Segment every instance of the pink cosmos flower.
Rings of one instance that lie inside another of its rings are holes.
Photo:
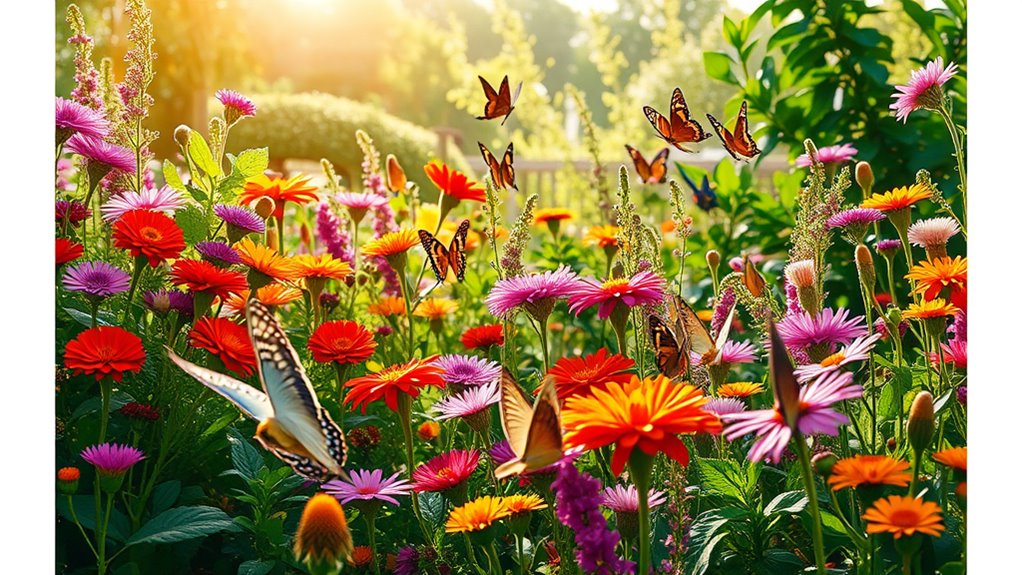
[[[793,372],[801,383],[805,383],[825,373],[836,371],[850,363],[866,360],[877,341],[881,340],[881,334],[876,333],[864,338],[858,338],[848,345],[819,363],[800,366]]]
[[[106,203],[101,206],[102,219],[107,223],[111,223],[117,220],[126,212],[137,209],[142,209],[160,212],[172,217],[175,211],[185,206],[186,200],[180,192],[169,186],[165,185],[159,189],[145,189],[140,193],[129,191],[112,197]]]
[[[587,279],[577,282],[569,294],[568,299],[569,309],[577,315],[585,309],[598,304],[598,319],[607,319],[619,303],[629,307],[655,304],[663,300],[665,289],[665,283],[663,278],[649,271],[640,271],[630,278],[617,278],[609,279],[600,284]]]
[[[889,106],[897,119],[906,122],[910,113],[920,108],[937,109],[942,105],[943,95],[942,86],[957,73],[957,65],[952,62],[944,68],[942,57],[937,57],[935,61],[931,61],[923,68],[913,71],[907,85],[903,86],[895,86],[896,92],[892,96],[896,101]]]
[[[432,409],[441,414],[436,419],[443,420],[459,417],[468,417],[487,410],[489,406],[500,401],[500,392],[498,383],[495,379],[489,383],[468,388],[456,395],[444,399],[433,405]]]
[[[55,103],[56,138],[59,143],[64,142],[74,134],[80,134],[86,137],[97,139],[103,139],[108,135],[110,127],[108,120],[100,113],[77,102],[57,97]]]
[[[412,475],[414,482],[413,489],[417,492],[431,492],[442,491],[456,486],[468,479],[477,467],[480,453],[475,449],[467,451],[456,449],[437,456],[417,468]]]
[[[727,398],[713,397],[704,404],[703,409],[713,413],[719,417],[728,414],[744,412],[746,409],[746,405],[741,399],[735,398]]]
[[[825,344],[848,343],[855,338],[867,335],[863,316],[858,316],[848,319],[849,311],[845,309],[840,309],[835,313],[831,308],[825,308],[814,317],[807,313],[794,314],[789,313],[777,325],[777,330],[787,347],[804,348],[818,344]]]
[[[756,357],[755,347],[749,342],[737,342],[728,340],[721,347],[719,357],[709,364],[716,365],[728,365],[738,363],[747,363],[755,361]],[[693,366],[697,366],[701,365],[702,356],[695,352],[690,352],[690,358]]]
[[[523,306],[537,308],[549,305],[551,309],[555,300],[568,296],[578,282],[577,275],[568,267],[562,266],[555,270],[537,274],[498,280],[487,297],[486,302],[490,313],[495,316],[505,318],[515,309]]]
[[[375,470],[359,470],[350,473],[350,482],[339,479],[334,479],[322,485],[323,490],[338,499],[340,503],[345,504],[356,500],[363,501],[378,500],[397,505],[401,505],[393,496],[405,496],[411,492],[412,486],[407,480],[399,479],[400,473],[395,473],[387,479],[383,479],[383,472],[380,468]]]
[[[818,149],[818,153],[817,157],[818,161],[824,164],[839,164],[852,159],[859,151],[850,144],[846,144],[827,146]],[[795,161],[795,166],[802,168],[811,166],[811,162],[808,154],[801,154]]]
[[[112,476],[120,476],[137,463],[146,458],[141,450],[131,446],[112,443],[105,443],[88,447],[81,452],[81,457],[87,462],[95,466],[100,474]]]
[[[334,196],[335,201],[349,209],[354,210],[364,210],[375,209],[389,203],[387,198],[374,193],[364,192],[360,193],[352,192],[341,192]]]
[[[601,494],[601,504],[613,511],[628,513],[628,512],[637,513],[639,508],[638,493],[636,486],[631,484],[626,486],[622,485],[618,485],[604,488]],[[648,503],[650,510],[666,502],[666,495],[660,491],[650,489],[648,495]]]
[[[862,387],[852,383],[853,374],[846,372],[831,372],[823,375],[812,383],[800,389],[797,421],[795,425],[801,434],[806,436],[820,433],[834,436],[838,435],[840,425],[850,423],[848,417],[835,409],[832,405],[842,400],[859,398],[862,394]],[[764,460],[775,463],[779,461],[792,436],[792,429],[786,424],[779,402],[775,401],[774,408],[722,415],[721,419],[728,424],[723,435],[730,441],[750,433],[755,433],[759,438],[748,454],[748,460],[756,462]]]
[[[87,158],[89,162],[95,162],[123,172],[136,172],[136,160],[134,152],[127,148],[109,143],[104,140],[87,136],[79,133],[72,136],[66,143],[66,149],[71,152]]]
[[[440,367],[444,372],[442,377],[449,384],[457,384],[469,386],[489,383],[495,381],[500,377],[501,367],[499,363],[478,357],[456,354],[442,356],[433,361],[433,365]]]

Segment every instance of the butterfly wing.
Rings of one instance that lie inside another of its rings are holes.
[[[504,188],[509,187],[517,190],[515,179],[515,173],[513,165],[514,159],[514,155],[513,142],[511,142],[506,149],[500,165],[500,174]]]
[[[655,130],[660,138],[673,145],[677,145],[671,138],[671,124],[669,120],[650,106],[644,106],[643,110],[648,120]]]
[[[753,297],[761,297],[765,294],[766,288],[766,281],[750,260],[749,256],[745,255],[743,259],[743,274],[742,281]]]
[[[665,322],[652,313],[648,318],[649,331],[653,347],[656,353],[657,369],[665,376],[671,378],[677,377],[683,374],[687,368],[688,360],[675,334]]]
[[[168,358],[186,373],[196,380],[228,400],[236,406],[244,415],[258,421],[262,421],[274,415],[274,411],[269,399],[265,393],[245,383],[228,376],[197,365],[182,358],[168,348]]]
[[[694,198],[698,207],[707,212],[718,206],[717,197],[709,181],[708,176],[704,175],[700,187],[694,190]]]
[[[681,298],[675,297],[675,302],[678,308],[679,320],[688,339],[690,350],[698,355],[703,356],[714,349],[714,343],[709,331],[703,323],[698,317],[695,311]]]
[[[512,475],[543,468],[559,461],[563,455],[563,440],[561,432],[559,416],[559,405],[556,393],[556,386],[552,378],[546,378],[534,407],[530,410],[527,433],[525,437],[524,448],[520,455],[516,450],[517,459],[504,463],[495,470],[495,476],[499,479]]]
[[[692,119],[682,91],[676,87],[672,94],[670,109],[670,132],[671,142],[680,149],[687,151],[678,144],[689,142],[696,143],[711,137],[703,129],[699,123]]]
[[[439,284],[443,283],[446,279],[451,260],[449,250],[429,232],[420,229],[418,232],[421,243],[426,253],[428,261]]]
[[[663,148],[653,159],[649,166],[651,180],[657,183],[665,183],[667,172],[667,161],[669,154],[669,148]]]
[[[485,163],[488,167],[493,185],[504,189],[505,185],[501,169],[501,165],[487,147],[482,142],[477,142]]]
[[[467,241],[467,236],[470,226],[470,220],[464,219],[455,232],[449,247],[447,251],[451,269],[453,270],[459,282],[464,281],[467,258],[465,250]]]
[[[478,76],[482,86],[484,93],[487,99],[484,109],[483,116],[478,116],[477,119],[485,120],[494,118],[501,114],[497,113],[498,99],[498,93],[482,76]]]
[[[794,427],[797,423],[800,400],[800,387],[794,374],[794,369],[782,340],[773,321],[769,317],[766,322],[770,340],[769,370],[771,374],[774,394],[788,425]]]
[[[743,160],[737,153],[734,143],[734,138],[731,132],[713,116],[707,113],[707,117],[721,141],[726,151],[736,160]]]
[[[337,475],[343,474],[343,467],[346,457],[346,448],[343,434],[320,404],[298,356],[278,321],[266,307],[255,299],[247,303],[246,314],[250,335],[257,357],[257,366],[264,389],[273,407],[274,420],[310,453],[317,463]]]
[[[633,162],[635,169],[643,183],[650,182],[651,174],[650,164],[645,159],[643,155],[638,150],[627,144],[624,144]]]
[[[505,116],[501,123],[502,127],[506,121],[515,107],[515,104],[520,95],[523,85],[520,81],[513,95],[509,95],[507,101],[507,111]],[[504,82],[507,83],[507,77],[505,76]]]
[[[527,397],[525,392],[506,368],[504,368],[501,375],[500,384],[501,393],[499,405],[499,410],[503,432],[512,450],[520,458],[525,453],[528,441],[528,432],[532,416],[532,410],[531,403]]]
[[[732,143],[739,154],[750,158],[760,153],[757,145],[750,133],[748,128],[747,107],[747,102],[743,100],[734,129]]]

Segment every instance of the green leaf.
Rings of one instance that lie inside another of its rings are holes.
[[[756,572],[765,575],[776,575],[793,574],[801,572],[805,566],[803,562],[792,552],[784,549],[776,548],[765,550],[762,562],[758,562],[754,568]]]
[[[732,60],[728,55],[720,52],[706,52],[703,54],[705,70],[710,77],[734,85],[739,83],[731,69]]]
[[[80,310],[68,307],[61,307],[73,319],[80,324],[88,328],[92,327],[91,315]],[[104,310],[100,310],[97,315],[97,326],[109,326],[116,324],[116,318],[110,313]]]
[[[206,203],[209,197],[207,193],[203,190],[194,186],[189,185],[185,185],[185,189],[194,200],[202,204]]]
[[[187,506],[170,509],[156,516],[143,526],[125,542],[125,547],[142,543],[161,544],[178,542],[206,536],[210,534],[232,528],[233,523],[230,517],[223,511],[217,508],[206,506]]]
[[[164,160],[162,164],[162,171],[166,184],[172,188],[179,191],[185,191],[186,187],[181,179],[176,167],[173,163],[168,160]]]
[[[956,561],[947,563],[940,567],[939,572],[940,575],[965,575],[965,564],[961,562]]]
[[[178,480],[172,480],[159,484],[154,488],[152,496],[152,514],[157,515],[171,508],[177,500],[181,491],[181,482]]]
[[[701,547],[698,554],[693,562],[687,562],[687,575],[702,575],[706,573],[709,568],[713,552],[717,544],[730,533],[722,532],[716,534],[708,541],[706,545]]]
[[[744,43],[743,40],[742,35],[737,25],[725,14],[723,17],[723,29],[724,35],[733,47],[740,49]]]
[[[741,501],[745,500],[747,481],[746,473],[738,463],[727,460],[705,458],[696,460],[695,465],[700,477],[702,486],[706,491],[733,498]]]
[[[190,205],[178,211],[175,215],[175,221],[182,230],[185,242],[190,245],[203,240],[207,237],[208,227],[206,216],[198,206]]]
[[[240,565],[236,575],[265,575],[271,572],[276,566],[276,561],[247,560]]]
[[[794,514],[799,513],[806,507],[808,500],[806,494],[802,491],[790,491],[779,494],[763,509],[763,514],[767,516],[783,513],[785,514],[790,513]]]
[[[250,444],[243,437],[234,427],[228,429],[228,440],[231,446],[231,457],[234,468],[245,478],[251,480],[256,478],[258,473],[265,465],[264,461],[260,453]]]
[[[240,153],[235,161],[233,166],[232,175],[236,174],[248,178],[261,174],[267,169],[269,161],[269,156],[268,147],[258,148],[245,150]]]
[[[75,515],[82,526],[91,531],[95,531],[95,501],[93,495],[83,495],[72,496]],[[120,542],[124,541],[127,533],[130,529],[130,523],[127,516],[116,509],[112,509],[110,519],[110,524],[107,532],[108,538]],[[65,495],[56,499],[56,511],[68,521],[74,521]]]
[[[213,157],[210,149],[203,137],[197,130],[190,130],[188,146],[188,154],[194,164],[206,174],[214,177],[218,177],[222,175],[222,170]]]
[[[102,401],[100,397],[96,396],[82,402],[71,415],[70,420],[73,421],[87,415],[98,412],[101,409]],[[127,403],[134,401],[133,397],[125,391],[119,390],[111,394],[109,409],[112,412],[118,410]]]
[[[445,509],[446,503],[443,497],[439,493],[433,492],[422,492],[419,497],[420,508],[424,519],[430,524],[436,527],[440,525],[445,519]]]

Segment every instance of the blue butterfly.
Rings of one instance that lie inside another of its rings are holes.
[[[718,206],[717,196],[708,178],[708,175],[704,175],[700,186],[697,186],[693,180],[688,175],[679,163],[678,169],[686,184],[690,187],[693,192],[693,200],[699,208],[707,212]]]
[[[298,356],[274,315],[260,302],[252,300],[247,303],[246,314],[250,337],[258,359],[257,365],[263,391],[226,375],[202,367],[183,359],[168,349],[168,357],[190,376],[230,401],[246,416],[258,422],[255,437],[261,445],[303,477],[322,482],[336,476],[348,477],[343,468],[346,458],[344,434],[320,404]]]

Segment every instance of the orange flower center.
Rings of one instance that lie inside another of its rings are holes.
[[[338,350],[346,350],[351,348],[353,343],[351,339],[346,337],[338,337],[333,340],[333,347]]]
[[[846,359],[844,355],[840,351],[829,356],[820,362],[820,367],[828,367],[838,365]]]
[[[454,472],[448,467],[444,467],[436,471],[436,477],[444,479],[454,478],[455,476]]]
[[[151,242],[157,242],[163,239],[162,233],[156,228],[147,226],[140,229],[139,234],[145,239]]]
[[[611,279],[604,282],[602,286],[604,290],[612,292],[616,297],[627,291],[626,289],[629,284],[629,280],[624,278],[618,278],[616,279]]]
[[[913,509],[899,509],[892,512],[889,516],[889,522],[893,525],[900,527],[912,527],[918,525],[921,519],[921,517]]]

